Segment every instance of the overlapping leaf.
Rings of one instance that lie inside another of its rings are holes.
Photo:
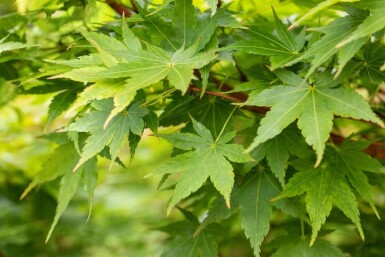
[[[116,115],[111,121],[105,129],[103,125],[108,117],[111,110],[113,108],[111,100],[101,100],[93,103],[94,110],[86,114],[68,126],[67,131],[84,132],[90,133],[90,136],[88,137],[82,150],[80,159],[74,169],[75,170],[85,162],[100,152],[107,146],[109,146],[112,162],[116,159],[120,149],[125,139],[128,138],[130,132],[140,136],[144,127],[143,117],[148,114],[148,109],[140,107],[140,102],[137,102],[131,105],[124,111]]]
[[[172,240],[168,242],[166,248],[161,257],[178,257],[186,255],[192,257],[218,257],[218,245],[215,239],[213,231],[217,231],[219,226],[210,226],[198,234],[194,235],[194,232],[199,224],[197,218],[191,213],[184,213],[189,216],[186,221],[169,224],[169,225],[160,229],[174,236]]]
[[[374,33],[384,28],[385,26],[385,16],[383,15],[385,10],[385,7],[383,6],[384,7],[372,12],[371,15],[366,18],[349,36],[337,45],[337,47],[341,47],[355,40],[365,37]]]
[[[224,50],[231,50],[244,51],[249,53],[269,56],[272,64],[272,69],[282,67],[299,57],[299,53],[303,47],[305,42],[304,32],[296,35],[292,32],[287,30],[287,28],[280,20],[274,11],[276,30],[276,36],[265,31],[255,28],[250,29],[247,33],[251,37],[248,39],[239,41],[223,49]]]
[[[71,172],[71,170],[67,170],[63,177],[61,178],[60,187],[57,200],[58,204],[56,210],[54,219],[46,238],[46,242],[48,241],[52,234],[59,220],[62,215],[76,192],[78,187],[81,182],[82,176],[84,171],[89,172],[96,173],[96,158],[94,158],[89,160],[85,163],[81,167],[76,173]],[[92,207],[92,198],[90,198],[90,207]],[[90,192],[93,192],[94,188],[89,188]]]
[[[383,122],[374,114],[367,102],[356,92],[348,88],[341,86],[337,86],[339,81],[325,75],[320,76],[314,85],[308,84],[301,86],[290,82],[301,81],[300,77],[292,73],[290,74],[291,79],[286,82],[291,83],[286,86],[275,86],[270,89],[265,90],[257,95],[253,95],[247,100],[246,105],[267,106],[272,108],[261,121],[257,136],[247,150],[250,151],[262,143],[280,134],[282,130],[297,119],[299,127],[308,144],[312,146],[317,155],[316,166],[321,162],[325,147],[325,143],[328,138],[333,125],[332,121],[334,115],[370,121],[383,127]]]
[[[3,37],[5,38],[0,39],[0,54],[3,52],[8,51],[20,49],[31,47],[36,45],[34,45],[21,43],[22,42],[11,42],[13,41],[8,42],[4,42],[7,38],[9,36]]]
[[[281,134],[261,144],[252,152],[252,156],[257,162],[265,157],[271,169],[274,174],[278,179],[282,186],[285,185],[285,179],[286,171],[288,164],[290,154],[293,154],[299,157],[304,157],[308,154],[308,150],[305,142],[295,130],[290,128],[284,130]]]
[[[102,98],[114,97],[114,103],[115,107],[108,119],[109,122],[116,114],[120,112],[132,101],[136,91],[162,80],[167,77],[171,84],[184,93],[187,89],[193,75],[193,70],[201,68],[215,58],[215,53],[197,53],[198,43],[187,49],[182,48],[171,54],[158,47],[150,44],[146,44],[146,49],[141,49],[140,44],[136,44],[136,48],[129,48],[119,41],[97,33],[87,33],[83,32],[88,40],[98,49],[100,58],[84,58],[60,63],[74,66],[86,60],[93,62],[97,65],[100,65],[100,59],[104,62],[105,66],[90,65],[86,67],[72,69],[66,73],[55,76],[54,78],[68,78],[72,80],[84,82],[93,82],[102,81],[101,83],[92,85],[85,92],[89,98]],[[107,81],[107,86],[103,81],[112,79],[126,79],[125,81],[121,80],[117,83],[113,82],[112,87]],[[133,38],[126,26],[125,33],[126,37]],[[103,91],[102,95],[97,93]],[[124,60],[122,63],[118,60]]]
[[[311,67],[307,73],[306,78],[308,78],[317,68],[328,60],[339,51],[343,51],[349,53],[349,54],[344,53],[340,58],[342,67],[348,61],[345,61],[351,58],[361,45],[357,44],[357,42],[352,42],[340,48],[336,47],[339,43],[350,35],[363,21],[367,16],[367,12],[355,9],[349,11],[349,15],[335,20],[326,26],[312,30],[321,32],[325,34],[322,38],[313,44],[305,53],[286,64],[288,66],[303,60],[311,59]]]
[[[347,177],[352,185],[363,198],[368,201],[377,215],[378,215],[373,203],[370,193],[370,186],[367,179],[362,170],[378,171],[381,165],[376,161],[359,151],[364,146],[359,143],[349,143],[345,142],[339,149],[333,148],[329,148],[325,162],[321,167],[315,169],[310,161],[303,160],[293,163],[294,167],[302,172],[297,173],[291,178],[281,194],[277,199],[299,195],[306,192],[306,207],[309,214],[312,225],[313,231],[311,239],[311,244],[313,244],[322,225],[326,220],[330,213],[333,203],[355,224],[362,238],[364,237],[360,222],[358,207],[355,196],[352,192],[345,176]]]
[[[193,131],[190,121],[190,115],[196,119],[199,122],[205,125],[211,132],[215,138],[220,134],[221,130],[225,124],[227,119],[233,110],[234,108],[230,103],[219,98],[205,95],[198,102],[196,96],[187,96],[181,97],[180,93],[176,93],[171,96],[172,101],[165,107],[164,111],[160,116],[160,126],[169,126],[178,125],[182,123],[188,123],[184,129],[186,131]],[[226,126],[225,132],[230,132],[230,126]],[[239,113],[235,110],[234,116]]]
[[[317,240],[311,248],[307,239],[302,238],[295,236],[290,235],[290,236],[281,237],[276,239],[273,244],[276,246],[277,250],[270,256],[275,257],[344,257],[345,255],[341,250],[331,243],[327,241],[321,240]]]
[[[242,153],[244,148],[240,145],[227,143],[235,136],[235,133],[229,133],[214,140],[210,131],[200,123],[196,122],[193,118],[193,125],[197,134],[187,133],[180,133],[160,135],[177,148],[189,151],[174,157],[167,161],[156,170],[154,174],[169,174],[178,172],[182,172],[175,189],[175,192],[169,204],[168,212],[182,199],[188,196],[193,192],[199,189],[202,185],[209,177],[216,188],[224,197],[228,206],[230,205],[230,195],[234,182],[233,168],[228,160],[241,163],[251,161],[251,158],[247,155]]]

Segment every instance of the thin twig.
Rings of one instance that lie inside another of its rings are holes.
[[[131,9],[130,9],[124,5],[116,2],[117,1],[111,0],[106,0],[106,3],[117,13],[122,16],[124,15],[124,17],[128,17],[132,16],[133,13],[135,13],[136,8],[134,4],[132,4],[133,8]]]

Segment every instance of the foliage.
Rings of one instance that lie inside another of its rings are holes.
[[[130,169],[134,177],[147,177],[129,185],[150,183],[145,191],[154,193],[152,204],[165,208],[163,193],[170,199],[167,209],[168,218],[145,217],[151,227],[169,235],[157,237],[166,244],[162,249],[152,248],[151,256],[337,256],[381,256],[385,234],[373,233],[385,209],[382,199],[385,195],[383,162],[385,158],[384,145],[385,25],[383,0],[271,1],[196,1],[188,0],[154,1],[86,1],[56,0],[8,3],[0,6],[0,105],[3,121],[20,114],[30,105],[26,99],[34,99],[47,115],[44,122],[39,121],[38,141],[28,143],[40,145],[38,156],[28,153],[25,158],[35,161],[22,166],[9,160],[14,154],[13,141],[6,138],[0,147],[1,172],[6,174],[0,184],[6,195],[16,188],[21,199],[47,198],[50,203],[49,217],[54,217],[45,241],[55,236],[55,226],[59,230],[74,197],[76,203],[82,187],[89,204],[88,220],[97,219],[98,211],[91,216],[96,190],[109,180],[103,170]],[[14,243],[26,247],[34,242],[31,235],[36,228],[11,225],[21,220],[27,224],[28,218],[13,218],[7,213],[3,216],[12,221],[10,226],[0,226],[0,239],[5,233],[25,234],[24,240],[16,237],[0,244],[0,256],[15,256]],[[167,146],[173,149],[170,158],[140,171],[135,168],[135,160],[149,139],[169,145],[149,150],[157,161],[165,158]],[[0,198],[8,208],[17,208],[13,195]],[[12,123],[4,123],[0,133],[13,133]],[[8,182],[8,177],[21,177],[22,183]],[[42,188],[36,196],[28,195],[38,186]],[[52,198],[57,200],[56,213],[52,209]],[[159,181],[158,192],[154,183],[145,181]]]

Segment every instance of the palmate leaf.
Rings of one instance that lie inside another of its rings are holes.
[[[184,150],[188,150],[188,152],[176,156],[167,161],[156,170],[153,174],[169,174],[182,172],[175,189],[175,192],[169,204],[168,212],[182,199],[199,189],[209,177],[217,190],[224,196],[228,207],[230,206],[230,195],[234,182],[233,168],[228,160],[241,163],[253,160],[247,154],[243,154],[243,146],[236,144],[228,144],[234,137],[236,133],[228,133],[214,140],[210,131],[200,123],[192,119],[194,128],[197,134],[187,133],[164,134],[160,135],[168,141],[175,147]]]
[[[187,49],[182,48],[172,54],[166,52],[162,49],[149,44],[146,45],[146,50],[139,49],[135,50],[126,48],[123,44],[116,40],[112,42],[104,41],[104,36],[94,33],[89,33],[88,38],[96,42],[101,46],[111,48],[118,44],[120,50],[117,52],[109,50],[112,54],[120,53],[120,58],[126,58],[126,62],[121,62],[109,67],[93,66],[75,69],[52,78],[68,78],[75,81],[88,82],[104,81],[106,80],[128,78],[125,82],[120,81],[117,83],[113,82],[112,84],[101,83],[90,86],[87,91],[88,98],[102,98],[114,97],[114,103],[115,107],[108,118],[106,124],[118,113],[122,111],[133,99],[137,91],[150,85],[167,78],[173,86],[185,93],[189,85],[193,75],[193,70],[201,68],[215,58],[215,53],[197,53],[198,43]],[[94,95],[90,93],[103,92],[102,95]]]
[[[307,239],[302,238],[295,236],[289,235],[291,236],[286,236],[277,238],[273,243],[277,250],[270,256],[275,257],[344,257],[345,255],[341,250],[331,243],[327,241],[322,240],[318,240],[310,247]]]
[[[362,79],[369,81],[374,84],[377,85],[385,81],[385,72],[381,71],[381,67],[385,61],[385,46],[379,42],[370,43],[365,46],[363,50],[363,59],[360,63],[362,69],[359,74]]]
[[[271,61],[272,69],[282,67],[299,57],[299,53],[303,47],[305,42],[305,36],[303,32],[296,36],[293,32],[287,30],[287,28],[278,17],[273,8],[277,33],[274,35],[262,30],[256,28],[252,28],[246,33],[249,34],[249,39],[241,40],[222,49],[223,50],[232,50],[243,51],[254,54],[269,56]]]
[[[252,150],[259,145],[281,133],[283,129],[293,122],[298,118],[298,125],[306,141],[315,151],[317,155],[316,167],[321,162],[325,147],[325,143],[329,137],[332,126],[333,115],[338,115],[344,117],[348,117],[370,121],[383,127],[383,122],[374,114],[369,105],[359,94],[352,90],[342,86],[337,86],[339,81],[327,76],[325,71],[323,76],[319,76],[315,84],[311,85],[306,83],[302,86],[298,85],[276,86],[263,91],[257,95],[251,95],[245,104],[247,105],[264,106],[273,107],[261,121],[257,136],[249,147],[248,151]],[[293,73],[291,74],[292,79],[287,81],[299,81],[301,78]]]
[[[326,220],[330,213],[333,203],[355,224],[362,238],[364,238],[363,232],[360,223],[358,207],[355,196],[352,192],[346,178],[347,177],[351,184],[364,199],[368,201],[377,215],[378,215],[370,194],[370,186],[367,179],[362,170],[378,171],[381,167],[380,163],[359,151],[366,146],[361,143],[352,143],[344,142],[340,148],[328,148],[324,163],[318,168],[314,169],[311,161],[301,160],[293,162],[293,166],[301,172],[295,174],[289,181],[280,195],[276,199],[295,196],[307,192],[306,197],[306,208],[311,220],[313,231],[311,238],[311,244],[313,244],[322,225]]]
[[[105,129],[103,125],[108,117],[110,112],[113,107],[111,99],[108,100],[101,100],[93,103],[94,110],[86,114],[68,126],[67,131],[82,132],[89,132],[90,136],[88,137],[82,150],[80,159],[74,169],[75,170],[85,162],[103,150],[105,146],[109,146],[112,161],[115,161],[125,138],[128,138],[130,132],[140,136],[144,127],[143,117],[148,114],[148,109],[140,107],[140,102],[134,103],[121,113],[120,113],[113,118]]]

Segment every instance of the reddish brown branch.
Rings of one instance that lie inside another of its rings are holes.
[[[134,12],[135,14],[135,10],[130,9],[124,5],[120,3],[118,3],[114,0],[106,0],[106,2],[114,11],[120,15],[127,17],[130,17]],[[132,4],[135,9],[136,9],[134,4]]]

